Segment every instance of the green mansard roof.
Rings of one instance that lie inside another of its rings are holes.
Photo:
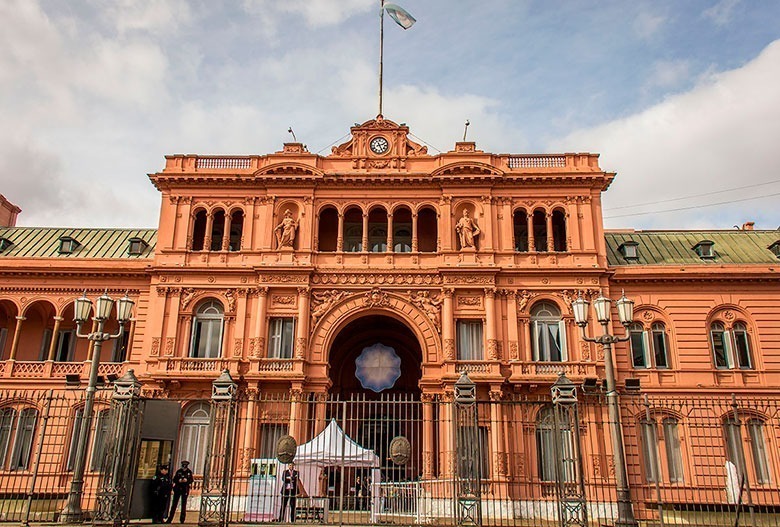
[[[765,230],[737,230],[729,231],[606,231],[605,236],[609,266],[704,264],[712,265],[729,264],[780,264],[779,258],[768,248],[780,240],[780,230],[771,231]],[[712,242],[713,258],[702,258],[693,248],[702,241]],[[623,244],[636,243],[637,259],[626,259],[620,249]]]
[[[157,229],[113,229],[91,228],[51,228],[29,227],[9,227],[0,229],[0,258],[72,258],[109,259],[147,259],[153,257],[157,239]],[[64,238],[70,238],[78,242],[71,253],[60,253],[60,241]],[[139,254],[130,254],[130,243],[131,239],[141,239],[145,244]]]

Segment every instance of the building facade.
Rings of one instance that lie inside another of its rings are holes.
[[[310,401],[361,400],[366,405],[396,397],[422,404],[416,430],[419,458],[408,480],[444,480],[456,470],[450,425],[435,403],[451,401],[454,385],[463,371],[476,384],[478,399],[493,403],[479,415],[484,477],[513,500],[543,499],[554,469],[540,460],[545,444],[545,405],[538,405],[520,422],[504,402],[545,398],[561,371],[578,386],[600,387],[605,374],[603,349],[582,339],[570,306],[575,297],[627,296],[637,302],[629,340],[614,347],[617,383],[666,401],[739,396],[777,406],[780,380],[780,232],[754,230],[695,232],[604,231],[601,198],[616,174],[602,170],[596,154],[494,155],[462,141],[449,152],[433,155],[411,139],[407,127],[379,117],[351,128],[351,138],[324,156],[309,153],[301,143],[286,143],[280,152],[254,156],[170,155],[161,171],[149,175],[162,197],[157,230],[0,227],[0,389],[6,394],[0,412],[0,459],[7,474],[24,472],[35,448],[36,407],[11,394],[26,389],[64,391],[66,380],[86,381],[92,344],[74,334],[73,299],[81,294],[129,294],[137,308],[126,335],[103,346],[98,374],[114,378],[133,368],[147,397],[182,401],[178,437],[169,461],[203,458],[199,428],[209,393],[213,379],[228,369],[249,403],[241,406],[235,452],[237,473],[248,473],[252,458],[267,457],[278,436],[288,433],[304,443],[325,427],[330,411],[309,405]],[[675,488],[679,501],[715,479],[726,461],[738,458],[727,428],[736,416],[728,404],[711,415],[721,423],[709,474],[698,469],[698,433],[682,426],[682,408],[641,407],[623,412],[630,479],[640,493],[657,491],[656,481]],[[756,501],[774,499],[780,477],[780,422],[768,408],[750,407],[744,445]],[[610,473],[608,434],[596,424],[587,425],[595,454],[581,467],[591,480]],[[652,421],[662,459],[652,463],[642,435]],[[288,401],[282,412],[267,412],[260,396]],[[388,442],[395,432],[375,431],[370,443]],[[60,426],[64,444],[74,428],[65,419]],[[610,331],[622,335],[615,311]],[[67,444],[58,463],[68,470]],[[589,323],[588,335],[601,332],[597,322]],[[651,494],[635,499],[652,504]]]

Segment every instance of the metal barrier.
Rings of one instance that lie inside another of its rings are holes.
[[[290,521],[290,504],[282,511],[281,473],[286,467],[276,461],[276,442],[288,433],[297,440],[296,465],[305,492],[296,499],[295,514],[299,522],[347,525],[385,524],[408,525],[494,525],[498,526],[615,525],[617,518],[617,499],[608,415],[602,393],[582,394],[565,412],[553,405],[550,396],[477,392],[472,414],[458,413],[454,394],[399,394],[349,399],[294,393],[249,393],[240,390],[233,401],[206,421],[221,431],[204,435],[210,451],[200,459],[188,507],[193,520],[201,509],[201,482],[207,463],[211,474],[228,474],[223,487],[212,481],[207,489],[220,503],[205,523],[275,523]],[[641,526],[780,526],[780,398],[744,396],[691,396],[681,397],[658,395],[622,397],[621,416],[633,514]],[[0,392],[0,522],[56,522],[68,492],[70,447],[84,397],[80,391],[26,391]],[[117,436],[118,425],[98,416],[91,434],[84,502],[84,510],[93,510],[105,438]],[[212,400],[181,400],[183,416],[190,407],[213,408]],[[100,392],[98,411],[109,410],[108,394]],[[466,421],[474,424],[468,433],[459,432]],[[464,503],[479,514],[463,515]]]

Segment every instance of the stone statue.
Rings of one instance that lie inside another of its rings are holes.
[[[428,291],[423,290],[419,292],[409,291],[410,301],[422,309],[433,323],[438,331],[440,331],[441,319],[441,310],[442,300],[437,298],[432,298]]]
[[[472,218],[470,218],[469,211],[467,208],[463,210],[463,214],[457,223],[455,229],[459,237],[461,249],[466,248],[475,248],[475,239],[480,234],[480,230]]]
[[[298,225],[296,220],[292,218],[292,213],[290,209],[287,209],[284,213],[284,217],[278,226],[276,226],[275,231],[278,246],[278,248],[287,247],[292,248],[295,238]]]

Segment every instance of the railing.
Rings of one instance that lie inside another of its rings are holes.
[[[16,377],[43,377],[45,370],[46,362],[34,361],[18,361],[13,364],[12,375]]]
[[[172,358],[167,361],[166,368],[169,371],[180,371],[197,372],[202,371],[217,372],[227,367],[228,363],[225,359],[221,359],[217,358],[213,359],[205,358]]]
[[[289,359],[273,359],[263,358],[258,364],[258,371],[277,372],[292,372],[294,369],[294,362]]]
[[[249,169],[251,166],[251,158],[247,157],[200,157],[196,159],[196,169]]]
[[[52,364],[52,371],[51,373],[52,377],[63,377],[67,375],[81,375],[83,368],[83,363],[79,362],[64,362],[60,363],[58,362]]]
[[[507,165],[511,168],[559,168],[566,167],[566,156],[558,155],[535,155],[533,156],[512,156],[507,158]]]

